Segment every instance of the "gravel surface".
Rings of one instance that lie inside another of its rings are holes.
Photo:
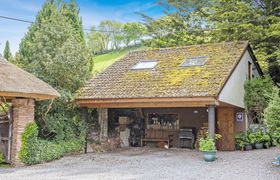
[[[273,166],[272,162],[277,155],[280,155],[280,149],[275,147],[267,150],[262,150],[226,152],[218,152],[218,159],[214,162],[209,163],[204,161],[200,152],[184,149],[172,149],[166,150],[146,148],[136,148],[122,149],[114,152],[97,154],[92,153],[83,155],[71,156],[65,157],[59,160],[39,165],[18,168],[0,169],[0,180],[18,179],[39,180],[49,179],[53,180],[60,179],[77,179],[79,180],[86,179],[156,179],[221,179],[225,180],[236,179],[243,180],[241,179],[252,180],[256,179],[267,180],[280,180],[280,167]]]

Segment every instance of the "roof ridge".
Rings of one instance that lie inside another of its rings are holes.
[[[202,47],[207,46],[211,46],[223,44],[225,45],[228,44],[238,43],[242,43],[246,44],[246,47],[249,43],[249,41],[247,40],[243,41],[226,41],[214,43],[209,42],[209,43],[198,44],[183,46],[166,47],[164,48],[151,48],[139,50],[135,50],[129,51],[128,55],[129,54],[132,53],[145,52],[157,50],[167,50],[178,49],[182,49],[190,47],[194,47],[198,46]]]

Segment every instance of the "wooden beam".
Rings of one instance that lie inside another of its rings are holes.
[[[135,102],[133,103],[148,102],[197,102],[212,101],[216,101],[216,98],[214,97],[169,97],[165,98],[124,98],[112,99],[108,98],[100,99],[76,99],[76,100],[79,104],[98,103],[130,103]]]
[[[88,108],[86,107],[82,107],[82,119],[86,125],[87,127],[88,119]],[[86,132],[85,141],[84,153],[87,153],[87,137],[88,133],[87,129],[89,128],[86,128]]]
[[[4,97],[8,99],[14,99],[15,97],[22,98],[27,98],[39,100],[44,100],[57,98],[57,96],[44,94],[28,93],[24,93],[8,92],[0,92],[0,97]]]
[[[108,138],[108,108],[99,108],[98,111],[98,120],[100,124],[100,141],[104,141],[105,140]]]
[[[165,107],[205,107],[209,105],[219,105],[219,103],[217,100],[209,98],[209,99],[202,101],[202,99],[191,99],[194,101],[190,101],[190,98],[185,101],[184,101],[180,99],[172,99],[173,101],[168,100],[164,99],[156,99],[153,101],[149,99],[148,98],[145,102],[143,99],[139,99],[139,102],[134,99],[125,101],[125,99],[123,100],[119,100],[114,102],[110,101],[85,101],[79,102],[80,106],[84,107],[111,108],[144,108]]]
[[[211,103],[206,102],[204,103],[120,103],[96,104],[80,104],[81,107],[100,108],[148,108],[165,107],[205,107]]]

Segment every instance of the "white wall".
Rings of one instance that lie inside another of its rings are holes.
[[[229,79],[219,95],[218,100],[227,103],[243,108],[244,108],[244,93],[245,95],[244,84],[245,82],[248,78],[248,61],[252,63],[253,69],[252,73],[255,77],[259,77],[260,75],[257,70],[253,62],[252,58],[247,50],[244,54],[239,63],[237,66]]]

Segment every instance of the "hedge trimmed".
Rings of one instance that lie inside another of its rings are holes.
[[[38,126],[34,123],[29,123],[26,127],[24,132],[22,136],[22,145],[21,149],[19,153],[19,159],[24,163],[28,165],[36,164],[53,160],[62,157],[64,154],[73,152],[77,152],[81,151],[84,143],[81,140],[77,139],[73,139],[65,141],[61,141],[57,142],[45,140],[38,137]]]

